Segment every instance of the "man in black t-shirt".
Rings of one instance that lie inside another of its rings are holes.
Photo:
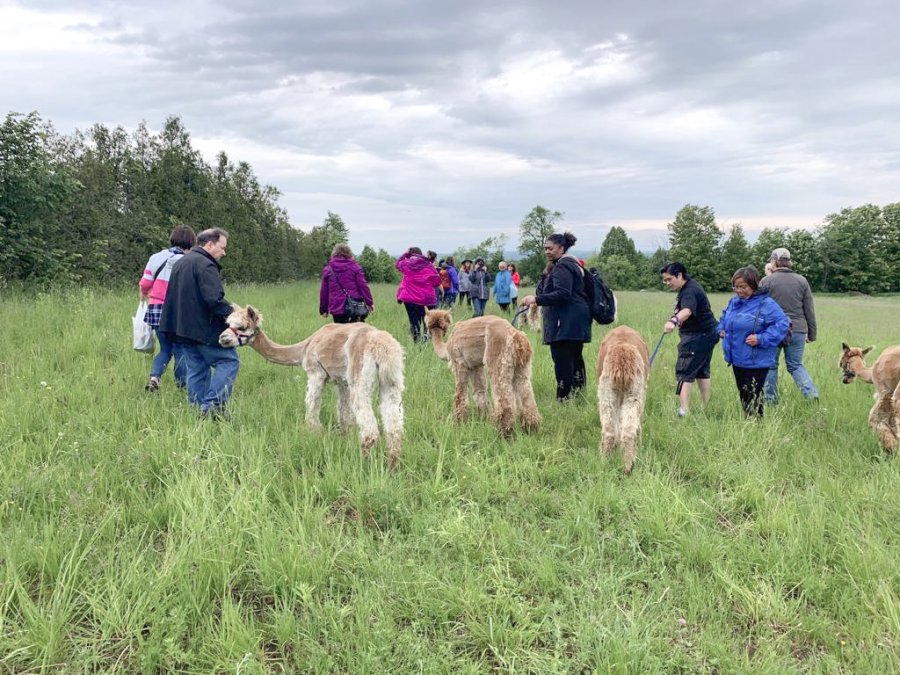
[[[697,281],[689,277],[683,263],[668,263],[660,271],[663,283],[671,289],[678,292],[673,315],[663,326],[664,333],[670,333],[678,326],[681,338],[676,366],[676,393],[679,398],[678,417],[687,416],[693,382],[697,381],[701,399],[704,406],[708,403],[711,392],[710,367],[712,352],[718,340],[717,323],[704,290]]]

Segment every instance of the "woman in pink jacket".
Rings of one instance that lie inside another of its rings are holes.
[[[411,335],[415,343],[427,340],[427,335],[424,329],[425,308],[436,304],[436,293],[435,288],[441,284],[440,276],[432,261],[422,255],[421,249],[417,247],[411,247],[397,260],[395,266],[402,273],[402,278],[397,294],[398,301],[404,304],[409,318]]]

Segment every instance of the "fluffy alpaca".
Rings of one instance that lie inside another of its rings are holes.
[[[525,314],[525,324],[529,329],[539,333],[542,331],[542,320],[541,309],[535,302],[529,306],[528,310]]]
[[[869,413],[868,423],[878,436],[883,447],[889,453],[896,449],[900,435],[900,345],[885,348],[871,369],[866,367],[864,358],[873,348],[862,349],[849,346],[844,342],[839,364],[843,372],[842,381],[847,384],[858,378],[875,385],[875,403]]]
[[[330,324],[321,328],[306,340],[287,346],[272,343],[261,329],[262,315],[249,304],[245,309],[236,306],[233,313],[227,318],[228,328],[219,336],[221,346],[234,347],[248,343],[267,360],[283,365],[301,365],[307,373],[306,422],[311,428],[320,429],[321,398],[326,382],[330,380],[336,384],[338,396],[338,421],[342,430],[354,420],[359,429],[362,454],[366,457],[379,437],[378,425],[373,409],[373,395],[379,390],[382,424],[387,441],[389,469],[395,468],[401,454],[403,433],[403,415],[402,396],[404,388],[403,348],[390,334],[364,323]]]
[[[464,421],[468,414],[468,383],[472,381],[476,406],[482,414],[487,410],[487,397],[484,370],[487,366],[494,402],[494,420],[505,437],[510,436],[517,417],[527,432],[539,429],[541,420],[534,398],[531,379],[533,349],[526,336],[506,320],[496,316],[483,316],[459,322],[445,343],[445,335],[452,321],[451,312],[440,310],[426,312],[426,323],[435,352],[440,359],[448,361],[456,379],[454,405],[456,421]]]
[[[602,429],[600,449],[604,456],[609,456],[618,443],[623,447],[624,473],[630,476],[634,462],[646,396],[649,371],[649,353],[647,345],[638,332],[627,326],[619,326],[608,333],[600,344],[597,365],[599,415]]]

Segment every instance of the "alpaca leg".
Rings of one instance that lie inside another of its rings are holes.
[[[518,398],[518,410],[521,422],[524,428],[527,432],[534,432],[539,429],[541,422],[541,417],[534,398],[531,376],[531,365],[529,364],[524,366],[520,366],[516,371],[513,385],[515,393]]]
[[[351,407],[351,399],[349,387],[346,383],[337,383],[337,399],[338,424],[341,431],[345,431],[353,421],[353,413]]]
[[[616,395],[612,388],[608,377],[602,375],[598,383],[598,409],[601,427],[601,436],[600,451],[604,457],[608,457],[615,448],[618,434],[618,416],[615,404]]]
[[[479,366],[470,372],[473,381],[474,397],[476,408],[481,416],[486,416],[487,412],[487,388],[483,366]]]
[[[307,371],[307,387],[305,403],[306,407],[306,413],[305,417],[307,425],[314,429],[321,429],[320,414],[321,400],[327,377],[324,372],[317,368],[312,370]]]
[[[455,382],[454,405],[454,411],[456,422],[465,422],[468,417],[468,383],[470,371],[462,364],[454,363]]]
[[[372,448],[378,440],[379,433],[376,419],[373,408],[373,399],[377,378],[377,369],[373,357],[366,355],[360,374],[351,384],[351,397],[357,425],[359,429],[361,452],[364,457],[368,457]]]
[[[403,431],[403,416],[402,389],[395,385],[390,387],[382,386],[380,394],[380,412],[388,449],[388,467],[392,470],[396,468],[402,449]]]
[[[642,389],[630,392],[623,402],[621,413],[621,442],[623,447],[624,461],[624,471],[626,475],[630,475],[635,461],[638,440],[640,435],[644,404],[644,397],[645,393]]]
[[[508,353],[502,353],[498,362],[494,363],[489,366],[492,393],[494,401],[493,417],[503,436],[507,438],[511,436],[516,415],[514,401],[514,394],[512,390],[513,378],[513,372],[512,355]]]
[[[891,451],[896,450],[898,442],[900,442],[900,384],[899,382],[892,395],[892,418],[893,442],[888,450]]]
[[[893,432],[891,417],[893,402],[890,395],[885,395],[877,396],[876,401],[870,412],[868,421],[869,425],[877,435],[882,445],[886,451],[892,452],[896,444],[896,439]]]

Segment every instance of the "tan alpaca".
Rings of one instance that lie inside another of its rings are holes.
[[[454,408],[457,421],[464,421],[468,414],[468,383],[472,382],[476,407],[482,415],[486,412],[487,402],[486,384],[484,371],[487,366],[494,402],[494,420],[505,437],[510,436],[517,417],[527,432],[539,429],[541,420],[534,398],[531,379],[533,349],[526,336],[506,320],[496,316],[484,316],[458,322],[447,342],[444,337],[452,321],[450,311],[434,310],[426,313],[426,323],[435,352],[440,359],[448,361],[456,380]]]
[[[312,428],[319,429],[321,400],[325,384],[330,380],[336,384],[338,396],[338,423],[343,430],[354,420],[359,429],[362,454],[366,457],[379,437],[378,425],[373,409],[373,396],[379,391],[382,423],[387,441],[389,468],[394,469],[401,455],[403,432],[403,415],[402,396],[404,388],[403,348],[390,334],[364,323],[330,324],[321,328],[307,339],[293,345],[285,346],[271,342],[261,329],[262,315],[249,304],[245,309],[234,305],[234,312],[225,319],[229,327],[218,337],[221,346],[232,347],[248,343],[267,360],[283,365],[301,365],[307,373],[306,422]]]
[[[597,364],[599,414],[602,430],[600,449],[604,456],[609,456],[618,443],[623,447],[624,473],[630,475],[634,464],[646,397],[649,371],[649,354],[647,345],[639,333],[628,326],[620,326],[607,333],[600,345]]]
[[[539,333],[542,331],[542,320],[541,309],[535,302],[529,306],[528,310],[525,314],[525,324],[529,329]]]
[[[875,403],[869,413],[868,424],[875,432],[885,450],[890,453],[896,449],[900,435],[900,345],[885,348],[871,369],[866,367],[864,357],[871,351],[872,347],[863,349],[851,347],[842,342],[842,352],[839,364],[843,372],[842,381],[846,384],[858,378],[875,385]]]

